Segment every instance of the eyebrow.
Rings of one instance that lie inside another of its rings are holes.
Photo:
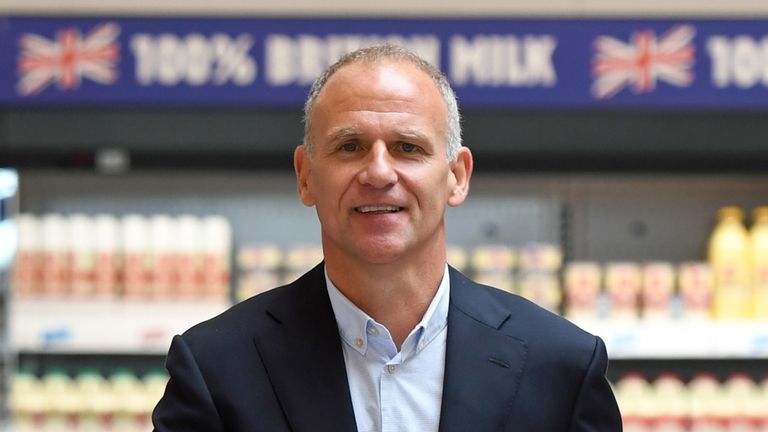
[[[346,139],[360,137],[361,133],[356,127],[343,127],[332,131],[329,135],[332,141],[338,141]],[[428,141],[427,137],[423,134],[419,132],[411,130],[402,130],[395,132],[398,137],[405,139],[421,141]]]
[[[416,131],[408,130],[404,130],[406,131],[398,131],[397,133],[401,138],[410,139],[423,142],[428,140],[427,136],[423,134]]]
[[[352,137],[356,137],[360,135],[360,132],[356,128],[352,127],[345,127],[339,128],[334,130],[329,133],[329,137],[330,137],[332,141],[337,141]]]

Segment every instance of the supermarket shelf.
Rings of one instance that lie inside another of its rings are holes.
[[[12,352],[103,354],[163,354],[167,351],[171,338],[199,322],[212,317],[229,307],[229,302],[175,301],[137,301],[46,299],[16,300],[10,303],[10,336],[9,347]],[[717,359],[728,358],[751,359],[768,358],[768,321],[661,320],[581,320],[576,322],[580,327],[603,338],[606,343],[609,355],[613,359]]]
[[[588,331],[601,337],[605,341],[610,359],[705,359],[740,358],[745,359],[768,358],[768,321],[729,321],[695,320],[615,321],[609,320],[596,320],[592,321],[577,321],[578,325]]]
[[[46,299],[16,300],[10,303],[10,349],[15,352],[130,354],[164,354],[168,349],[171,338],[199,322],[217,315],[229,306],[229,302],[191,301],[137,301]]]

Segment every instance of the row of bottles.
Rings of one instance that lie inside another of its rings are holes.
[[[143,216],[129,215],[120,218],[110,215],[89,216],[80,214],[69,215],[49,214],[41,216],[22,214],[15,218],[19,242],[12,284],[18,298],[43,297],[106,298],[122,297],[130,299],[229,299],[230,255],[232,244],[232,230],[227,220],[219,216],[197,217],[190,215],[175,217],[164,215]]]
[[[273,244],[259,244],[240,247],[236,255],[237,277],[237,283],[235,289],[235,300],[239,302],[269,289],[291,282],[323,260],[322,248],[318,245],[299,245],[284,250]]]
[[[675,374],[662,374],[651,382],[638,372],[626,375],[617,382],[614,388],[622,415],[625,432],[768,432],[768,377],[758,383],[748,374],[734,374],[722,382],[714,375],[703,373],[696,376],[687,384]]]
[[[562,253],[557,246],[547,244],[533,243],[517,249],[501,245],[481,245],[470,250],[454,245],[448,247],[447,254],[448,263],[460,270],[471,275],[479,282],[522,295],[553,311],[559,311],[562,297],[559,278],[562,262]],[[235,300],[240,301],[266,290],[292,281],[321,261],[323,257],[322,248],[318,245],[301,245],[283,249],[274,244],[244,245],[236,253],[237,283],[235,290]]]
[[[563,269],[563,254],[556,245],[528,244],[516,249],[503,245],[482,245],[469,249],[451,246],[448,251],[448,261],[480,282],[523,295],[546,308],[574,318],[634,318],[708,316],[719,318],[768,318],[768,207],[755,208],[751,231],[746,230],[741,209],[727,206],[718,212],[719,222],[711,236],[708,268],[701,263],[693,262],[677,265],[665,262],[617,263],[572,262]],[[132,299],[229,299],[232,230],[225,218],[215,216],[204,217],[156,215],[149,217],[130,215],[124,217],[46,214],[40,217],[24,214],[15,218],[19,234],[19,245],[12,283],[17,297],[120,297]],[[284,251],[272,244],[242,247],[237,254],[238,277],[234,297],[239,301],[265,290],[293,280],[322,259],[322,250],[318,245],[298,246]]]
[[[715,287],[714,312],[715,317],[729,319],[742,319],[754,317],[768,320],[768,207],[758,207],[752,211],[752,227],[748,230],[744,223],[744,212],[739,207],[723,207],[717,213],[717,224],[710,238],[709,247],[709,261],[713,270]]]
[[[72,377],[60,369],[50,369],[40,377],[27,370],[19,371],[12,379],[10,391],[10,403],[12,431],[19,432],[151,432],[151,412],[163,394],[168,378],[164,370],[153,370],[140,378],[128,369],[120,369],[106,377],[94,369],[84,369]]]
[[[448,250],[448,261],[469,274],[478,282],[518,294],[553,312],[559,312],[563,300],[560,278],[564,255],[558,246],[544,243],[528,243],[517,249],[499,245],[482,245],[473,249],[470,253],[465,253],[457,246]]]
[[[711,271],[708,265],[702,262],[688,262],[677,264],[667,262],[658,261],[645,263],[621,262],[612,262],[601,265],[595,262],[573,262],[566,265],[563,276],[565,293],[564,313],[566,317],[576,320],[593,319],[633,320],[640,318],[645,320],[668,319],[702,319],[711,317],[713,287]]]
[[[583,261],[569,263],[562,269],[562,253],[556,246],[545,244],[529,244],[517,249],[506,246],[488,244],[466,249],[453,245],[448,248],[448,263],[469,275],[479,282],[518,294],[554,312],[563,312],[569,319],[630,319],[711,318],[713,291],[712,273],[708,264],[703,262],[686,262],[678,265],[660,261],[644,263],[622,262],[599,263]],[[240,301],[271,288],[290,282],[323,259],[321,246],[303,245],[282,250],[274,245],[251,245],[241,247],[237,254],[237,273],[236,300]]]

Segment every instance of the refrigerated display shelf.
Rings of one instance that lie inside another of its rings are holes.
[[[10,302],[10,348],[13,352],[44,353],[164,354],[168,348],[171,338],[199,322],[215,316],[231,305],[226,301],[149,301],[46,299],[25,299]],[[604,339],[611,359],[673,359],[768,358],[768,321],[678,320],[597,320],[577,320],[581,327]]]
[[[69,353],[100,353],[109,354],[132,353],[162,354],[167,351],[171,338],[199,322],[215,316],[231,305],[227,301],[186,301],[182,300],[146,301],[50,299],[26,299],[10,302],[10,347],[14,352]]]
[[[581,320],[576,323],[588,331],[601,337],[605,341],[610,359],[729,359],[745,359],[768,358],[768,321],[754,320],[731,321],[702,319],[698,320]]]

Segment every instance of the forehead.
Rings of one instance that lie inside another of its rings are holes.
[[[435,127],[442,129],[447,126],[447,106],[435,82],[428,74],[409,62],[394,60],[383,60],[371,63],[361,61],[346,65],[337,70],[328,80],[316,99],[315,106],[310,114],[313,122],[327,120],[329,116],[354,112],[410,114],[425,117],[432,117]]]

